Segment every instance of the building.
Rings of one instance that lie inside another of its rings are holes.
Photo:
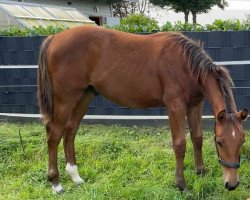
[[[34,26],[62,25],[70,27],[87,24],[94,24],[101,25],[106,24],[111,26],[119,24],[119,18],[113,17],[112,5],[103,3],[97,3],[92,0],[43,0],[45,1],[37,0],[0,0],[0,28],[4,28],[8,26],[26,27],[30,28]],[[137,0],[130,0],[134,2],[137,2]]]

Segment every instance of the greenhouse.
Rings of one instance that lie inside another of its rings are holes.
[[[15,26],[23,28],[31,28],[34,26],[40,26],[44,27],[49,26],[65,26],[70,28],[81,25],[90,24],[96,24],[92,20],[88,19],[88,18],[74,8],[63,7],[38,4],[28,3],[23,3],[1,2],[0,0],[0,28],[4,28],[7,26]]]

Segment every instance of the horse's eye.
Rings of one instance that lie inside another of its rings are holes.
[[[221,141],[218,140],[216,141],[219,146],[222,147],[223,145]]]

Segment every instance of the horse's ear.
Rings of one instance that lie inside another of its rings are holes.
[[[248,115],[248,110],[246,109],[244,109],[240,111],[237,113],[237,118],[243,121],[244,119],[245,121]]]
[[[222,122],[226,117],[226,110],[223,110],[219,112],[216,118],[218,120],[216,121]]]

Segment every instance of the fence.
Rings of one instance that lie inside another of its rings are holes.
[[[0,37],[0,113],[38,113],[38,110],[36,98],[36,69],[39,47],[44,37]],[[213,32],[185,32],[186,35],[192,38],[200,40],[204,42],[204,48],[208,53],[218,64],[222,63],[226,63],[227,68],[229,69],[233,78],[235,85],[233,89],[236,102],[238,108],[250,107],[250,31],[236,31],[222,32],[217,31]],[[166,115],[166,108],[137,109],[130,109],[116,105],[101,96],[96,96],[94,100],[90,103],[88,114],[93,115]],[[211,108],[205,101],[204,114],[212,114]]]

